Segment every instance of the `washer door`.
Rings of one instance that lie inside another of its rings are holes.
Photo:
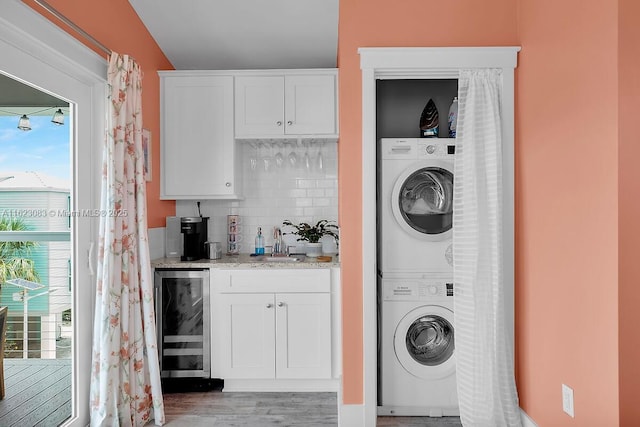
[[[416,308],[403,317],[396,328],[394,339],[394,349],[397,359],[406,371],[415,376],[424,379],[440,379],[455,372],[454,343],[453,312],[441,306],[431,305]]]
[[[392,211],[397,222],[403,229],[412,236],[422,240],[437,241],[449,239],[451,234],[453,197],[453,175],[451,162],[431,160],[414,163],[409,167],[397,178],[391,197]]]

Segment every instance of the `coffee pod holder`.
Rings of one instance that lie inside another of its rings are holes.
[[[235,255],[239,254],[239,240],[238,236],[239,228],[239,215],[227,215],[227,228],[228,232],[227,247],[227,255]]]

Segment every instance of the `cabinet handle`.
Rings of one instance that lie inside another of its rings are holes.
[[[285,305],[284,302],[278,302],[278,307],[283,307]]]
[[[231,185],[231,183],[230,182],[226,182],[225,185],[226,187],[230,187]]]
[[[276,124],[277,122],[277,126],[282,126],[282,121],[277,121]]]
[[[269,303],[266,305],[266,308],[272,308],[273,306],[273,304]]]
[[[291,121],[287,121],[287,125],[291,125],[294,123]]]

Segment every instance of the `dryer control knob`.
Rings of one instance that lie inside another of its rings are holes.
[[[426,148],[426,152],[429,154],[433,154],[436,150],[436,146],[432,145],[427,145]]]
[[[437,287],[432,285],[433,286],[429,286],[428,290],[431,295],[436,295],[438,291]]]

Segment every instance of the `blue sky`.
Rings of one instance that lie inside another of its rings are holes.
[[[47,175],[70,180],[70,133],[68,121],[69,117],[65,116],[65,125],[56,125],[51,122],[51,115],[30,116],[31,131],[23,131],[17,128],[19,116],[0,116],[0,175],[4,172],[13,172],[36,171]]]

